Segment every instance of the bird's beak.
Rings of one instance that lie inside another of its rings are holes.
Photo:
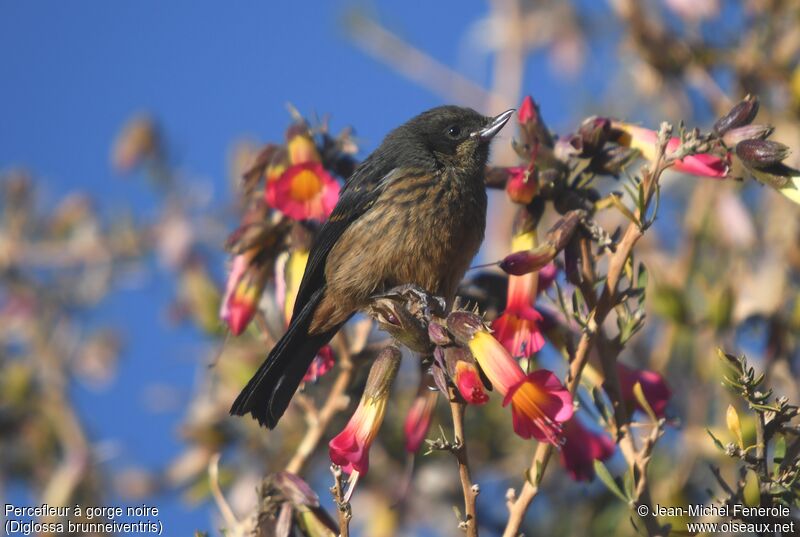
[[[516,109],[510,109],[492,118],[487,126],[473,133],[473,136],[478,136],[483,141],[491,140],[503,127],[514,113]]]

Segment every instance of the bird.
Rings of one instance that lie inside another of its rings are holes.
[[[380,146],[358,165],[343,186],[340,197],[329,218],[320,228],[312,244],[288,328],[231,406],[230,414],[243,416],[249,413],[263,426],[273,429],[283,415],[312,360],[352,315],[368,306],[372,296],[401,285],[412,285],[434,295],[443,297],[448,308],[452,306],[458,285],[483,240],[486,221],[487,198],[484,177],[491,141],[514,113],[513,108],[493,117],[487,117],[470,108],[448,105],[427,110],[388,133]]]

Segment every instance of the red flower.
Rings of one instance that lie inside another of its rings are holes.
[[[605,460],[612,456],[615,450],[615,446],[611,439],[604,433],[594,432],[585,427],[577,416],[573,416],[573,418],[565,423],[563,429],[563,443],[559,452],[561,463],[573,479],[577,481],[591,481],[594,476],[594,460]]]
[[[329,442],[329,454],[332,462],[340,466],[345,473],[359,475],[368,472],[370,446],[382,423],[391,385],[399,367],[400,351],[395,347],[388,347],[381,352],[371,368],[364,393],[356,410],[343,430]]]
[[[729,169],[729,156],[724,159],[710,154],[703,153],[686,157],[674,163],[673,168],[677,171],[689,174],[717,178],[722,178],[727,176]],[[612,122],[612,128],[623,133],[617,142],[621,145],[639,150],[643,158],[652,161],[656,155],[655,145],[659,134],[655,131],[621,122]],[[673,152],[680,146],[680,139],[673,137],[667,142],[666,154]]]
[[[302,380],[302,382],[316,382],[319,378],[332,369],[334,362],[334,357],[332,349],[329,345],[324,345],[319,351],[313,360]]]
[[[538,190],[538,185],[531,169],[524,167],[511,167],[507,169],[509,175],[506,184],[506,191],[509,197],[514,203],[527,204],[531,202]]]
[[[641,385],[642,391],[646,400],[658,418],[664,418],[665,410],[672,393],[661,374],[648,370],[636,370],[618,362],[617,368],[623,400],[628,404],[644,412],[634,393],[634,387],[637,382]]]
[[[468,404],[481,405],[487,402],[489,398],[485,391],[478,371],[475,365],[460,359],[455,366],[454,382],[460,394]]]
[[[240,335],[245,329],[255,314],[265,284],[266,278],[264,272],[251,265],[252,253],[247,251],[246,253],[235,256],[226,285],[226,291],[221,303],[220,317],[228,326],[233,335]]]
[[[528,357],[541,349],[545,342],[539,326],[543,319],[541,315],[534,307],[537,294],[543,286],[538,285],[539,278],[537,273],[533,272],[519,276],[509,275],[506,310],[493,322],[492,327],[496,337],[514,357]],[[535,231],[517,234],[512,241],[512,251],[531,250],[535,245]],[[548,286],[554,277],[551,268],[544,274],[549,281],[545,282]]]
[[[537,370],[527,376],[517,362],[507,351],[487,330],[478,318],[466,312],[456,312],[448,317],[448,327],[455,336],[467,345],[483,371],[497,391],[504,396],[504,405],[511,404],[514,432],[524,438],[534,437],[538,440],[554,444],[558,443],[562,423],[570,419],[573,413],[572,396],[553,373],[547,370]]]
[[[340,189],[339,183],[317,162],[307,162],[292,165],[283,172],[277,180],[266,182],[265,200],[271,206],[279,210],[287,216],[296,220],[305,220],[312,219],[321,221],[326,219],[331,213],[337,202]]]
[[[419,448],[424,440],[431,423],[433,411],[435,407],[438,393],[425,388],[416,396],[409,410],[404,424],[405,442],[405,448],[407,452],[412,453],[416,452]]]

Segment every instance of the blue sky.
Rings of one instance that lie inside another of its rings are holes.
[[[130,206],[140,221],[155,216],[156,199],[144,182],[116,177],[109,164],[109,149],[120,126],[136,111],[152,112],[163,127],[175,161],[187,175],[211,184],[216,201],[230,200],[226,177],[228,152],[233,141],[247,136],[261,141],[281,139],[287,120],[285,104],[290,101],[304,113],[331,113],[335,130],[348,124],[355,126],[365,153],[374,148],[388,130],[424,109],[444,103],[440,97],[404,79],[348,42],[342,21],[349,10],[361,5],[345,2],[170,1],[111,2],[95,0],[80,2],[0,2],[0,169],[24,165],[42,180],[46,206],[73,189],[89,193],[110,219],[118,207]],[[149,415],[142,400],[145,387],[153,383],[173,385],[188,396],[198,360],[206,358],[206,342],[192,327],[166,327],[164,311],[174,294],[174,280],[154,269],[145,280],[117,292],[81,321],[89,327],[108,324],[122,328],[126,345],[118,378],[110,388],[99,393],[79,388],[75,394],[95,441],[112,441],[122,447],[113,463],[161,467],[181,449],[176,426],[183,412]],[[485,3],[410,1],[369,7],[392,30],[449,65],[459,64],[464,29],[486,13]],[[584,101],[602,86],[603,69],[615,54],[612,46],[594,48],[583,80],[567,81],[553,77],[540,54],[529,59],[524,88],[540,101],[546,118],[555,126],[563,125],[572,102]],[[168,535],[187,535],[196,528],[211,529],[208,504],[193,510],[181,505],[174,494],[157,499]],[[489,71],[487,65],[470,74],[483,84]]]

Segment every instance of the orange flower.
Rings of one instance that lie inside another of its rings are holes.
[[[342,467],[344,473],[353,474],[356,478],[368,471],[370,446],[382,423],[391,385],[398,370],[401,356],[399,350],[392,346],[382,351],[371,368],[364,393],[358,406],[345,428],[329,442],[329,451],[331,462]]]
[[[503,345],[490,334],[478,316],[461,311],[451,314],[448,318],[448,328],[459,341],[466,344],[491,383],[504,398],[503,406],[511,404],[514,432],[524,438],[535,438],[541,441],[556,444],[561,431],[561,424],[570,419],[573,413],[572,395],[552,372],[542,369],[526,375],[517,362],[508,352]]]
[[[314,220],[323,221],[329,216],[336,204],[340,189],[339,183],[317,161],[290,165],[276,180],[266,182],[265,200],[271,206],[279,210],[287,216],[296,220]]]
[[[540,350],[545,342],[539,326],[543,319],[541,314],[533,307],[538,293],[538,282],[539,278],[536,271],[519,276],[509,275],[506,310],[491,324],[497,338],[514,357],[527,357]],[[512,251],[532,250],[536,246],[535,230],[516,234],[512,240]]]

